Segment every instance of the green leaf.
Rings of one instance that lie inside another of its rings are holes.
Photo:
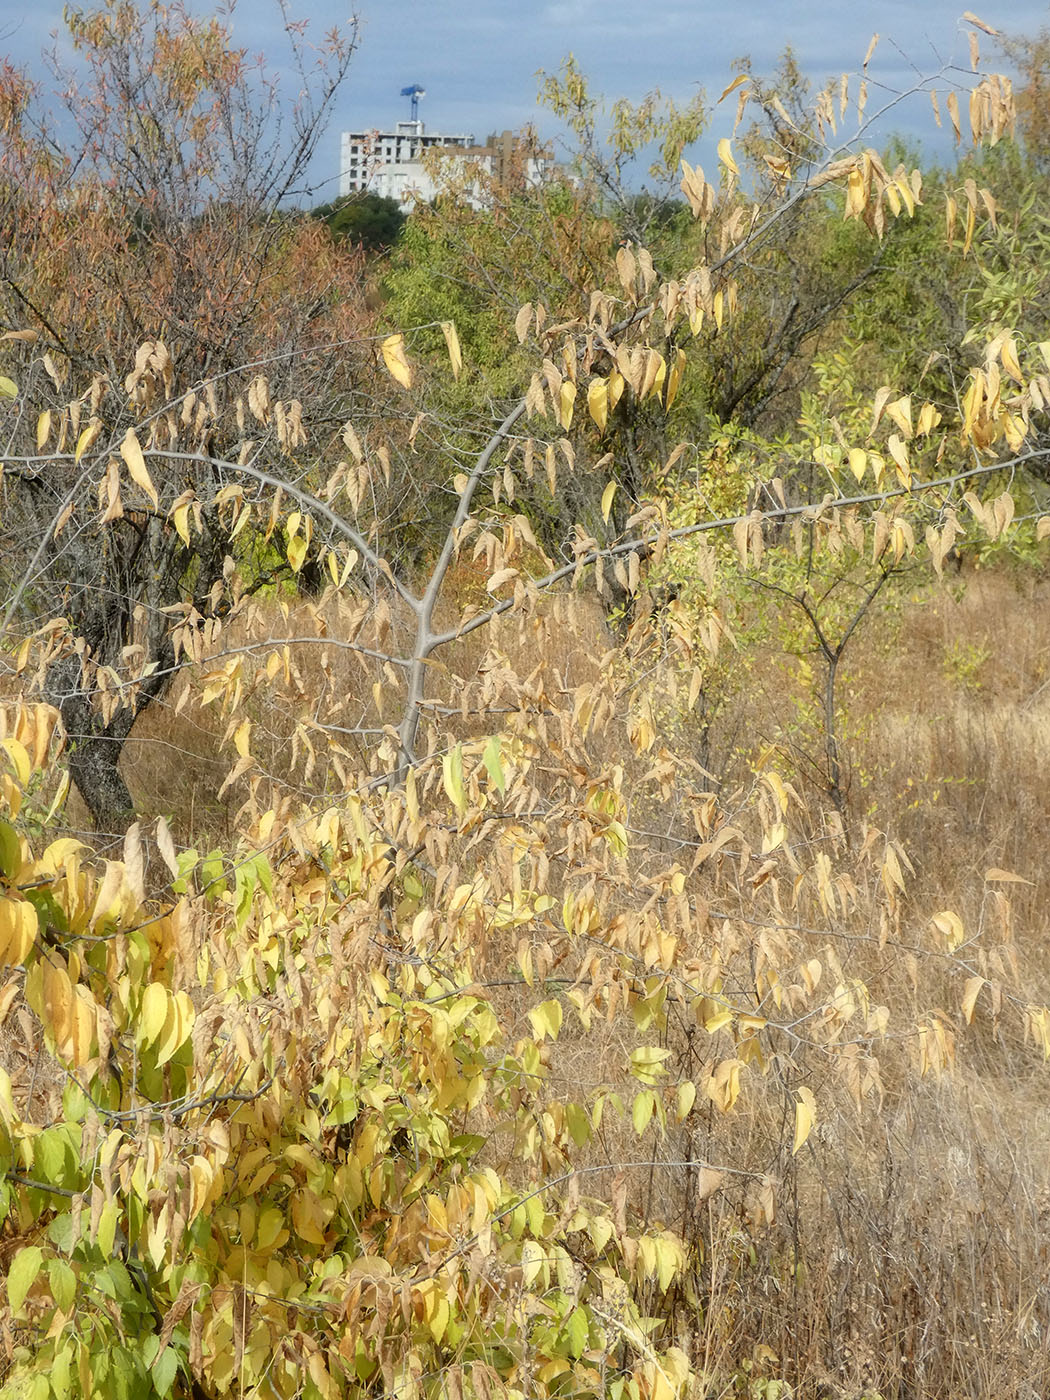
[[[273,899],[273,872],[269,861],[264,854],[257,854],[252,862],[258,882],[269,898]]]
[[[90,1100],[81,1087],[75,1082],[70,1080],[63,1089],[62,1099],[63,1109],[67,1122],[74,1123],[80,1123],[85,1119],[92,1106]]]
[[[493,734],[487,742],[483,755],[483,763],[490,780],[502,795],[506,789],[506,780],[502,763],[501,742],[499,736]]]
[[[581,1307],[577,1306],[569,1317],[565,1331],[570,1355],[574,1360],[578,1360],[586,1348],[589,1334],[589,1321],[585,1310]]]
[[[103,1291],[118,1301],[129,1301],[134,1295],[135,1289],[127,1268],[120,1260],[111,1260],[106,1268],[96,1273],[95,1278],[96,1283]]]
[[[61,1129],[49,1129],[39,1134],[33,1142],[33,1168],[38,1177],[50,1184],[63,1185],[70,1143]]]
[[[14,827],[6,821],[0,820],[0,875],[9,880],[15,879],[21,867],[21,855],[19,839]]]
[[[164,1396],[171,1391],[178,1369],[179,1358],[175,1349],[170,1343],[151,1365],[151,1372],[154,1385],[159,1395]]]
[[[100,1250],[104,1258],[108,1258],[112,1255],[118,1220],[118,1203],[116,1199],[110,1199],[103,1206],[99,1220],[95,1242]]]
[[[26,1246],[19,1250],[12,1261],[7,1278],[8,1303],[12,1313],[18,1313],[29,1290],[38,1276],[43,1258],[43,1250],[38,1246]]]
[[[209,852],[202,862],[200,872],[201,892],[214,899],[227,890],[227,882],[225,878],[225,863],[223,851],[217,848]]]
[[[569,1102],[565,1106],[566,1123],[574,1143],[578,1146],[584,1146],[591,1138],[591,1125],[588,1114],[579,1104]]]
[[[235,892],[234,911],[235,925],[238,931],[243,930],[250,915],[257,882],[257,873],[253,863],[249,862],[238,866],[235,875]]]
[[[172,889],[177,894],[185,894],[189,887],[189,877],[193,872],[200,858],[197,849],[191,848],[177,853],[176,859],[179,875],[173,880]]]
[[[48,1369],[51,1392],[56,1400],[64,1400],[70,1391],[72,1379],[72,1369],[74,1353],[74,1342],[69,1338],[57,1351]]]
[[[141,1394],[139,1369],[126,1348],[120,1348],[111,1353],[111,1372],[110,1393],[114,1400],[131,1400]]]
[[[76,1293],[76,1275],[68,1263],[60,1258],[55,1258],[48,1261],[47,1270],[53,1297],[58,1306],[64,1313],[71,1309]]]
[[[47,1237],[62,1254],[71,1254],[74,1244],[74,1222],[72,1214],[68,1211],[63,1211],[56,1215],[51,1221],[47,1229]]]
[[[18,388],[14,381],[5,376],[0,375],[0,396],[12,399],[16,398],[18,394]]]

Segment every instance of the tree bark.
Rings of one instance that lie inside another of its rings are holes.
[[[92,816],[97,831],[102,834],[122,835],[134,819],[134,804],[130,793],[119,770],[119,760],[123,747],[121,742],[103,733],[76,740],[69,759],[69,771]]]
[[[52,664],[47,677],[46,697],[60,712],[69,744],[69,772],[89,811],[99,834],[123,835],[136,816],[134,801],[119,768],[121,755],[135,721],[167,688],[174,665],[174,655],[169,641],[165,639],[157,648],[160,654],[158,670],[139,687],[136,706],[122,704],[107,722],[84,688],[79,655],[69,655]]]
[[[134,817],[134,802],[119,769],[120,756],[135,717],[130,709],[121,707],[107,724],[83,688],[80,658],[71,654],[54,663],[49,670],[46,687],[47,697],[59,710],[69,743],[69,772],[100,833],[124,834]]]

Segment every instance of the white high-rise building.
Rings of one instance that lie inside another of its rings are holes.
[[[473,134],[448,135],[427,132],[422,120],[399,121],[393,131],[372,130],[342,133],[340,151],[340,196],[365,191],[386,196],[405,206],[434,199],[446,179],[472,167],[504,184],[539,185],[553,168],[551,153],[530,141],[523,141],[510,131],[490,136],[484,146],[475,145]],[[474,181],[464,196],[472,204],[480,206],[484,201],[479,181]],[[435,152],[443,169],[434,166],[429,170],[423,159],[426,152]],[[445,164],[446,159],[456,163],[451,171]]]

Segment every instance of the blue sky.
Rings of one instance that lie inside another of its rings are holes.
[[[732,77],[732,59],[750,53],[757,71],[770,72],[786,44],[791,43],[805,72],[817,81],[858,68],[874,31],[882,35],[870,68],[869,113],[879,102],[876,80],[894,89],[909,85],[914,66],[925,74],[952,60],[969,71],[968,25],[959,18],[966,6],[953,0],[745,0],[702,0],[618,5],[611,0],[359,0],[360,38],[350,77],[310,178],[317,185],[336,174],[339,130],[386,125],[408,115],[408,100],[399,96],[401,87],[418,82],[427,89],[420,110],[430,129],[477,135],[536,121],[545,136],[557,137],[557,125],[536,108],[537,69],[555,70],[571,50],[597,92],[637,100],[654,88],[686,101],[701,87],[713,101]],[[60,0],[39,0],[31,9],[21,0],[0,0],[0,51],[40,72],[39,52],[62,27]],[[280,67],[282,54],[279,10],[275,0],[240,0],[231,13],[235,40]],[[1001,0],[997,6],[980,1],[973,7],[985,22],[1010,34],[1032,33],[1050,22],[1048,0]],[[345,23],[351,8],[347,0],[288,0],[294,18],[308,18],[312,34]],[[938,146],[926,99],[919,105],[899,109],[888,128],[931,137],[936,154],[947,154],[947,142]],[[733,117],[732,99],[716,114],[714,136],[724,134]],[[994,42],[981,34],[982,60],[993,62]],[[335,183],[318,190],[318,199],[334,196]],[[214,7],[192,0],[188,8],[202,13]]]

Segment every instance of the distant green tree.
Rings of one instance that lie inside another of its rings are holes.
[[[392,248],[397,242],[407,218],[398,202],[389,197],[367,192],[359,192],[312,210],[313,216],[326,222],[333,237],[360,246],[367,252],[381,252]]]

